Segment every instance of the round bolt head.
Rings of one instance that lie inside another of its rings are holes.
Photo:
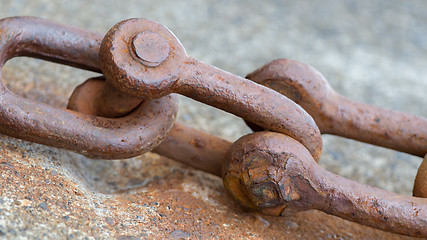
[[[167,40],[159,34],[151,31],[145,31],[140,33],[135,36],[132,42],[132,47],[135,54],[142,62],[146,66],[151,67],[155,67],[160,65],[169,55],[169,44]]]
[[[145,100],[160,98],[174,92],[173,88],[178,81],[182,70],[182,64],[184,64],[187,58],[185,50],[179,41],[171,31],[164,26],[155,22],[146,19],[138,18],[133,18],[121,22],[117,24],[105,35],[100,48],[99,54],[102,71],[106,79],[113,87],[118,89],[122,93],[132,97],[141,98]]]

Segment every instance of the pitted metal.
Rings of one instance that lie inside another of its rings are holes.
[[[0,132],[15,137],[56,147],[65,148],[95,158],[126,158],[152,151],[223,178],[225,187],[230,196],[245,208],[276,216],[287,216],[299,211],[315,209],[355,222],[387,231],[413,236],[427,237],[427,200],[422,188],[426,185],[425,162],[421,166],[414,189],[414,197],[401,196],[340,177],[323,169],[316,163],[321,155],[321,133],[334,134],[420,156],[427,155],[427,119],[350,101],[335,93],[321,74],[309,66],[296,61],[283,59],[274,61],[243,78],[201,62],[188,56],[180,42],[170,30],[158,23],[145,19],[131,19],[120,22],[109,31],[102,40],[101,35],[35,18],[20,17],[0,20],[0,65],[14,56],[35,57],[102,73],[100,77],[90,79],[76,88],[69,100],[68,110],[58,109],[16,96],[8,90],[4,84],[0,84]],[[247,135],[233,143],[175,122],[177,103],[175,94],[181,94],[239,116],[259,132]]]
[[[131,113],[121,118],[109,119],[55,108],[17,96],[8,90],[4,84],[0,82],[1,97],[0,102],[0,132],[7,135],[51,146],[72,150],[92,158],[115,159],[133,157],[149,151],[162,141],[174,123],[177,111],[177,103],[175,97],[171,95],[158,99],[146,101]],[[17,56],[24,56],[35,57],[94,71],[100,71],[98,53],[102,36],[98,34],[50,22],[45,20],[29,17],[19,17],[0,20],[0,66],[3,66],[6,61]]]

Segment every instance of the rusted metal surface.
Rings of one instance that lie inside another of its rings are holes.
[[[425,119],[362,105],[355,106],[335,93],[320,74],[305,64],[283,60],[276,61],[247,76],[274,89],[283,89],[280,93],[268,88],[201,62],[188,56],[177,38],[163,25],[144,19],[131,19],[119,23],[108,32],[100,44],[99,35],[33,18],[12,18],[0,21],[0,48],[1,66],[8,59],[15,56],[39,57],[48,60],[99,72],[100,65],[104,76],[89,79],[75,90],[69,101],[68,108],[76,111],[67,111],[54,108],[17,97],[0,84],[0,132],[16,137],[52,146],[66,148],[92,157],[113,158],[127,158],[150,150],[220,177],[223,168],[224,185],[231,196],[246,208],[258,210],[266,214],[287,216],[300,211],[315,209],[366,225],[396,233],[414,236],[427,236],[427,201],[421,198],[405,197],[351,181],[328,172],[315,164],[321,153],[322,142],[319,129],[313,119],[299,104],[312,114],[324,133],[332,133],[419,155],[427,153]],[[176,97],[172,93],[178,93],[227,111],[272,132],[261,132],[243,137],[233,145],[229,142],[174,122],[176,113]],[[363,135],[366,130],[366,136],[357,137],[356,133]],[[293,101],[281,93],[286,93]],[[417,133],[412,125],[417,125]]]
[[[91,115],[114,118],[124,117],[136,109],[142,103],[142,99],[127,96],[119,91],[108,83],[105,84],[105,78],[101,76],[89,79],[77,87],[71,95],[67,108]]]
[[[116,24],[105,36],[100,49],[100,56],[102,64],[102,69],[107,81],[121,91],[133,97],[148,99],[156,98],[173,92],[181,94],[236,115],[270,130],[284,133],[300,141],[311,153],[316,160],[320,157],[322,144],[320,132],[313,119],[302,108],[286,97],[270,89],[266,88],[240,77],[203,63],[187,56],[184,49],[177,38],[165,27],[155,22],[144,19],[129,19]],[[169,56],[157,67],[145,66],[132,50],[134,36],[147,31],[157,33],[169,42]]]
[[[130,114],[122,118],[114,119],[108,119],[55,108],[17,96],[8,90],[2,82],[0,82],[0,132],[7,135],[51,146],[69,149],[93,158],[107,158],[112,159],[133,157],[149,151],[163,140],[175,120],[177,109],[175,96],[165,96],[164,98],[147,101]],[[4,19],[0,23],[0,67],[9,59],[18,56],[26,56],[40,58],[85,69],[99,71],[99,65],[98,54],[101,35],[35,18],[26,17]]]
[[[422,117],[416,116],[406,113],[381,108],[349,100],[338,94],[334,91],[323,76],[313,68],[303,63],[297,61],[286,59],[280,59],[271,62],[250,74],[246,77],[258,83],[269,87],[287,96],[300,105],[314,118],[322,133],[341,136],[411,154],[422,157],[427,154],[427,119]]]
[[[221,177],[221,173],[223,162],[226,161],[226,156],[227,152],[231,146],[231,143],[222,139],[178,123],[176,123],[164,141],[152,151],[166,157],[170,158],[198,169],[215,175]]]
[[[415,179],[413,191],[413,196],[427,198],[427,155],[426,155],[419,168]]]
[[[38,236],[43,239],[77,239],[84,238],[117,239],[187,239],[287,239],[292,240],[345,239],[363,239],[408,240],[412,238],[385,232],[357,224],[317,211],[307,211],[285,218],[263,215],[245,211],[229,198],[223,187],[221,179],[192,169],[171,160],[150,153],[131,159],[111,161],[91,161],[76,154],[71,155],[59,150],[47,151],[45,147],[29,144],[3,136],[0,149],[1,160],[0,165],[0,208],[2,212],[2,219],[11,219],[9,224],[2,220],[0,229],[2,239],[34,238]]]
[[[362,224],[396,233],[414,236],[427,236],[427,199],[404,197],[352,181],[329,172],[318,166],[308,152],[302,145],[291,138],[281,134],[269,132],[258,132],[243,137],[234,143],[230,150],[228,162],[224,166],[224,178],[225,186],[230,195],[244,206],[251,209],[255,209],[271,215],[282,216],[287,216],[296,212],[311,209],[316,209]]]
[[[154,152],[191,166],[195,168],[215,175],[221,177],[222,164],[225,160],[226,154],[228,150],[231,146],[230,142],[189,127],[179,123],[175,123],[167,136],[153,151]],[[105,89],[103,84],[108,84],[103,77],[99,77],[88,80],[76,89],[69,101],[68,107],[82,113],[94,115],[101,115],[93,103],[96,103],[95,97]],[[118,102],[110,101],[112,107],[106,106],[110,110],[114,109],[117,110],[117,106],[121,106],[121,102],[118,98]],[[129,105],[119,109],[126,109],[129,113],[133,107]],[[117,111],[110,111],[111,113],[116,115]],[[115,99],[117,95],[113,94],[112,98]]]

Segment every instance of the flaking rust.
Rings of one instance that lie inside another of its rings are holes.
[[[333,237],[347,239],[412,239],[359,225],[316,211],[304,212],[288,218],[280,218],[256,214],[243,211],[227,197],[219,178],[192,169],[168,159],[150,153],[131,160],[121,160],[105,162],[92,162],[87,166],[88,159],[76,154],[70,155],[63,151],[53,150],[48,154],[45,147],[31,144],[31,150],[24,142],[4,136],[0,149],[2,160],[0,164],[0,185],[2,186],[0,206],[2,210],[13,214],[3,216],[1,232],[3,238],[14,239],[25,236],[55,239],[94,237],[109,239],[167,239],[185,236],[191,239],[231,238],[236,239],[316,239]],[[99,171],[94,165],[101,166],[106,171]],[[23,225],[14,224],[15,220],[26,223]],[[209,195],[208,199],[199,196]],[[88,178],[81,179],[82,174]],[[116,194],[99,194],[112,192]],[[52,162],[51,157],[57,158]],[[79,162],[85,163],[80,167]],[[70,160],[74,164],[67,164]],[[89,180],[96,178],[95,182]]]
[[[383,190],[361,184],[336,175],[325,170],[318,165],[304,147],[292,138],[281,134],[269,132],[258,132],[243,137],[234,143],[229,152],[229,160],[224,166],[224,179],[226,188],[231,196],[244,206],[270,215],[281,216],[288,216],[300,211],[315,209],[349,220],[380,229],[406,235],[422,237],[427,235],[427,217],[426,200],[422,198],[412,198],[400,196]],[[264,197],[258,193],[266,191]]]
[[[317,165],[322,149],[321,133],[334,134],[424,157],[427,151],[427,119],[352,102],[335,93],[320,73],[307,65],[291,60],[276,60],[247,76],[253,81],[231,74],[187,56],[180,42],[166,27],[147,19],[131,19],[120,22],[109,31],[101,41],[101,35],[35,18],[19,17],[0,20],[0,47],[1,65],[14,56],[27,56],[40,58],[98,72],[103,72],[103,76],[90,79],[75,89],[66,111],[18,97],[1,84],[0,121],[0,132],[14,137],[75,151],[90,157],[111,159],[132,157],[151,150],[209,173],[223,177],[225,187],[231,197],[246,208],[277,216],[289,216],[297,212],[314,209],[365,225],[400,234],[427,237],[427,199],[406,197],[361,184],[330,173]],[[260,132],[244,136],[234,144],[175,122],[177,105],[175,92],[234,114],[244,119]],[[422,186],[425,178],[421,167],[416,184]]]

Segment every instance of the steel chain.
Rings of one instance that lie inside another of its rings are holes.
[[[295,61],[283,59],[274,61],[248,75],[245,79],[188,57],[178,39],[164,26],[146,19],[131,19],[118,23],[105,36],[31,17],[18,17],[0,20],[0,68],[10,58],[18,56],[35,57],[101,73],[101,77],[89,79],[76,88],[69,100],[68,110],[61,110],[14,95],[0,81],[0,133],[18,138],[74,151],[92,158],[114,159],[131,157],[152,151],[223,178],[225,187],[230,196],[246,208],[273,215],[284,216],[310,209],[316,209],[365,225],[400,234],[427,237],[427,194],[427,157],[423,161],[416,179],[413,198],[402,196],[352,181],[328,172],[316,164],[321,154],[321,133],[338,135],[423,157],[427,152],[427,119],[404,113],[382,109],[348,100],[334,92],[322,75],[308,65]],[[175,122],[177,104],[175,92],[237,115],[245,120],[257,132],[247,135],[232,143]]]

